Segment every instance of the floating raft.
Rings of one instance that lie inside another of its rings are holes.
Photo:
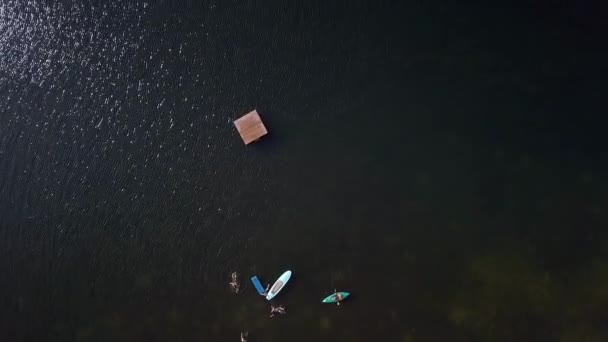
[[[268,132],[261,119],[256,109],[245,115],[234,121],[234,124],[242,139],[245,144],[247,145],[259,139],[263,136],[267,134]]]
[[[251,280],[259,294],[265,296],[267,294],[265,289],[262,285],[257,276],[253,276],[251,279]]]

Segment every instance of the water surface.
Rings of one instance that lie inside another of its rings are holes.
[[[593,9],[580,6],[547,12],[543,6],[489,8],[446,4],[353,2],[313,3],[237,1],[59,2],[5,0],[0,6],[0,304],[0,339],[7,341],[40,340],[110,340],[237,341],[240,330],[250,330],[251,341],[378,341],[596,341],[608,337],[602,318],[608,307],[608,273],[606,233],[606,162],[600,121],[605,53],[597,44]],[[276,300],[287,307],[287,316],[268,319],[269,305],[247,284],[240,295],[228,291],[229,274],[236,269],[246,281],[254,273],[269,283],[289,268],[295,275]],[[230,122],[256,107],[271,132],[260,142],[245,148]],[[340,308],[319,304],[335,288],[354,293]]]

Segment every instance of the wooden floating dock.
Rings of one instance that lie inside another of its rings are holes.
[[[246,145],[247,145],[257,140],[268,133],[268,132],[261,119],[256,109],[253,111],[245,115],[234,121],[234,124],[242,139]]]

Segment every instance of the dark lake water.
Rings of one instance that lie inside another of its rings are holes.
[[[605,84],[607,54],[600,32],[605,22],[597,6],[563,3],[558,7],[538,1],[519,7],[511,5],[466,6],[440,2],[306,1],[1,1],[0,8],[0,341],[238,341],[240,331],[250,331],[250,341],[606,341],[608,304],[608,186],[605,132]],[[255,274],[269,283],[289,268],[294,277],[275,301],[287,307],[288,315],[269,319],[269,303],[257,295],[247,279]],[[258,109],[271,134],[255,145],[244,146],[231,122],[252,109]],[[336,288],[354,294],[340,308],[319,303]],[[228,290],[230,272],[240,272],[244,287],[238,296]]]

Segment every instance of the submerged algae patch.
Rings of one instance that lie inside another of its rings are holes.
[[[487,338],[492,338],[506,333],[512,337],[524,336],[533,323],[555,315],[557,306],[557,292],[551,277],[546,273],[535,269],[530,261],[520,255],[497,255],[495,256],[485,256],[472,261],[466,271],[465,277],[467,285],[457,291],[447,311],[447,319],[454,325],[472,332],[480,337]]]

